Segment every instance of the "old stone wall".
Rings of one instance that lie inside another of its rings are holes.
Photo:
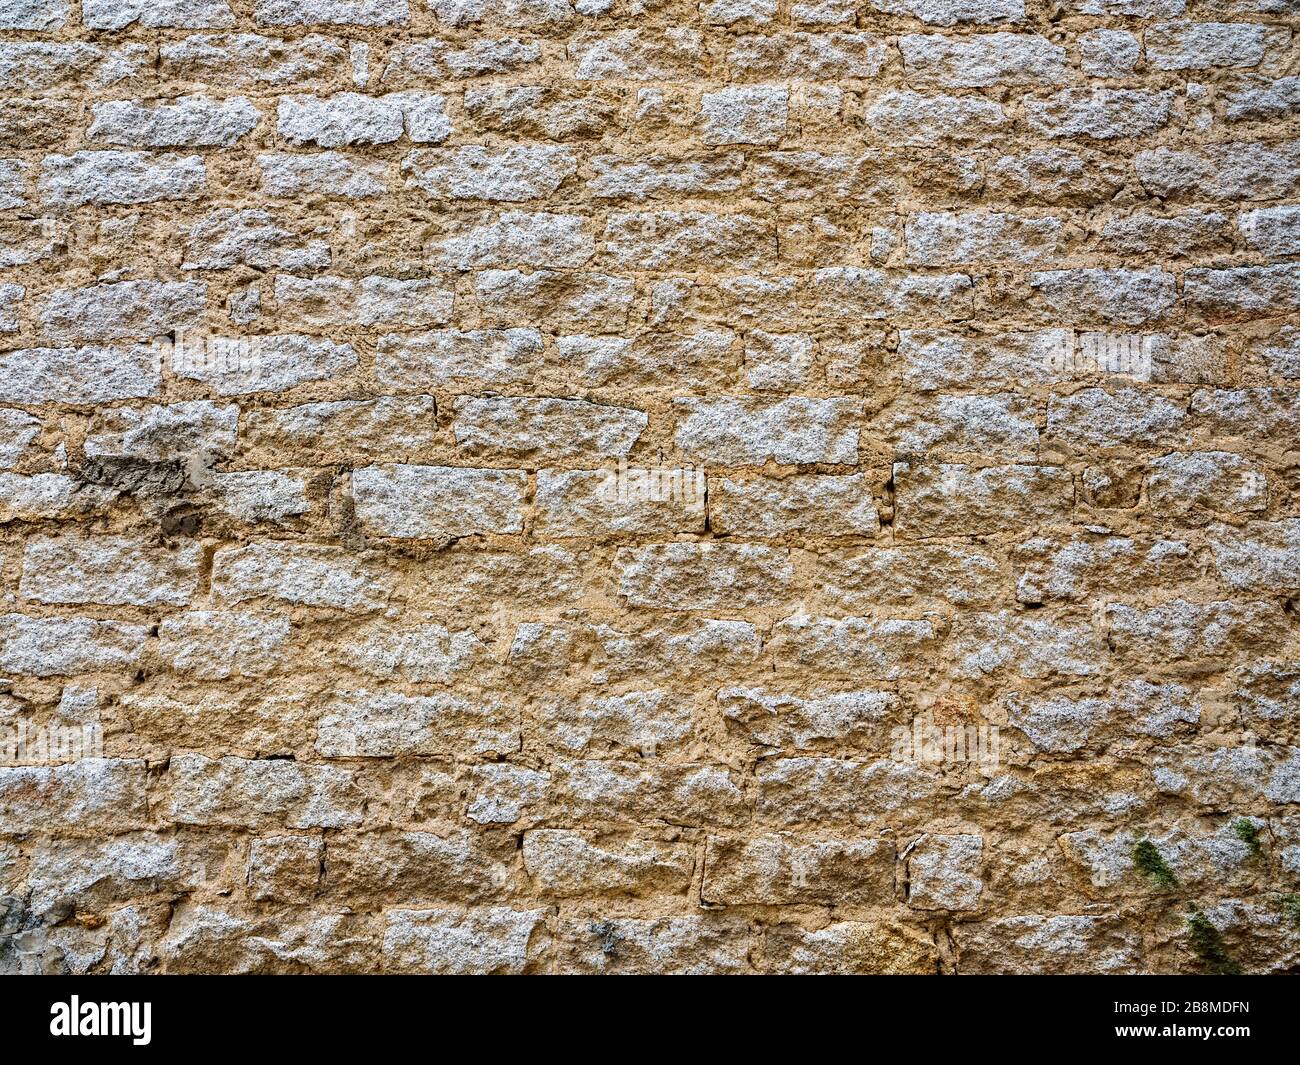
[[[1283,971],[1300,964],[1300,462],[1300,90],[1293,0],[2,0],[0,28],[0,970],[61,972],[1112,972]]]

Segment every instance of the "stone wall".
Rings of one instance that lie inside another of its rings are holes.
[[[84,972],[1113,972],[1280,971],[1300,965],[1300,461],[1300,148],[1294,0],[62,0],[0,1],[0,359],[0,970]]]

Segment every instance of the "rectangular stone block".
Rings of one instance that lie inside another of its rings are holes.
[[[202,546],[192,540],[171,546],[156,546],[136,538],[110,535],[79,538],[71,536],[31,538],[24,548],[20,595],[41,603],[152,606],[185,606],[198,591]]]
[[[603,537],[611,533],[628,533],[669,535],[675,533],[704,533],[706,480],[702,471],[690,469],[644,469],[623,465],[596,470],[539,470],[537,475],[535,532],[548,537]]]
[[[409,465],[368,466],[354,471],[351,480],[357,518],[368,531],[378,536],[435,540],[444,543],[459,537],[492,533],[507,534],[523,532],[525,499],[529,480],[526,472]]]
[[[953,463],[918,465],[898,463],[893,466],[898,534],[907,540],[940,536],[994,533],[1052,523],[1066,524],[1072,519],[1074,503],[1073,474],[1061,467],[1029,465],[993,466],[982,468]]]
[[[879,533],[879,517],[867,478],[863,475],[827,476],[796,475],[780,479],[768,478],[734,479],[723,477],[712,477],[709,488],[710,527],[717,533],[763,537],[778,537],[793,533],[811,536],[849,536],[873,538]]]
[[[894,843],[876,838],[806,840],[791,834],[771,833],[749,838],[710,837],[705,862],[706,871],[702,894],[705,901],[717,905],[888,905],[894,898]]]
[[[168,814],[176,823],[254,828],[281,826],[293,828],[345,828],[360,824],[365,802],[351,770],[329,765],[304,764],[282,759],[209,758],[198,754],[173,755],[167,772],[170,795]]]
[[[343,610],[369,610],[382,608],[393,594],[394,578],[380,566],[337,547],[321,545],[266,541],[242,547],[221,549],[213,556],[212,593],[215,600],[230,605],[261,598],[268,598],[301,605],[327,607]]]

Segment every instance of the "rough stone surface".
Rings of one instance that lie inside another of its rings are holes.
[[[1185,914],[1199,908],[1245,973],[1295,972],[1300,934],[1279,901],[1300,892],[1300,13],[1296,0],[84,0],[0,1],[0,973],[907,974],[1203,972]],[[1159,891],[1133,857],[1147,839],[1179,878],[1178,892]]]

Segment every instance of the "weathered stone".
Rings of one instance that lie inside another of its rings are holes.
[[[1272,258],[1290,256],[1300,252],[1300,209],[1293,207],[1260,208],[1237,215],[1237,225],[1249,245],[1253,248]]]
[[[381,608],[392,593],[392,579],[378,567],[335,547],[263,541],[245,547],[221,549],[213,558],[212,589],[214,598],[229,604],[265,597],[306,605],[358,610]]]
[[[897,316],[923,320],[928,319],[949,320],[969,317],[971,305],[971,279],[965,274],[929,275],[892,275],[880,270],[851,267],[818,270],[806,288],[808,301],[829,318],[857,323],[864,319],[885,319]]]
[[[739,400],[719,400],[678,399],[675,404],[685,412],[676,434],[677,445],[690,458],[718,465],[760,465],[770,458],[781,464],[856,462],[859,432],[853,425],[860,404],[848,398],[823,400],[794,397],[774,403]]]
[[[405,25],[409,20],[409,0],[314,0],[308,5],[293,3],[288,0],[255,0],[253,19],[260,26],[328,25],[384,26]]]
[[[1158,148],[1138,153],[1132,161],[1144,188],[1153,195],[1172,200],[1202,202],[1264,199],[1290,197],[1300,185],[1300,174],[1296,166],[1300,148],[1294,141],[1273,145],[1250,142],[1224,142],[1193,149]]]
[[[969,535],[1003,530],[1009,526],[1022,528],[1039,523],[1066,523],[1072,518],[1074,499],[1073,479],[1069,471],[1058,467],[1019,465],[978,468],[952,463],[914,466],[905,462],[893,466],[899,534],[907,540],[949,535]]]
[[[438,264],[460,271],[488,267],[576,267],[584,265],[595,254],[595,242],[585,228],[585,218],[575,215],[506,211],[495,218],[484,218],[475,226],[441,241],[432,249],[432,258]]]
[[[307,269],[329,266],[331,257],[327,242],[298,240],[293,233],[277,224],[271,213],[258,209],[218,209],[190,229],[183,265],[186,270],[213,270],[245,265],[260,269]]]
[[[360,823],[364,801],[350,770],[328,765],[306,765],[284,760],[253,760],[231,757],[212,759],[196,754],[175,755],[169,763],[170,814],[178,823],[238,826],[252,828],[279,825],[294,828],[350,827]]]
[[[382,195],[388,191],[388,169],[381,162],[335,152],[322,152],[309,154],[266,154],[256,157],[261,173],[261,189],[267,196],[293,199],[310,195],[364,199]]]
[[[521,459],[538,458],[550,461],[570,459],[586,455],[602,458],[627,454],[647,424],[647,416],[640,411],[576,400],[546,399],[493,399],[463,398],[456,401],[453,429],[458,447],[468,456],[499,454]]]
[[[470,701],[447,695],[410,697],[394,692],[345,691],[336,693],[327,705],[318,726],[317,753],[325,757],[385,757],[444,754],[491,756],[515,751],[519,746],[518,724],[514,714],[495,698]]]
[[[134,668],[144,651],[147,628],[141,625],[74,617],[41,619],[15,614],[0,616],[0,636],[4,641],[0,662],[6,671],[42,677],[63,675],[68,676],[105,670]]]
[[[766,220],[749,214],[712,214],[700,212],[648,212],[644,213],[611,213],[604,234],[605,250],[611,262],[624,268],[655,270],[671,265],[676,268],[691,265],[703,266],[721,260],[742,267],[754,267],[774,257],[776,249],[775,232]]]
[[[568,44],[569,57],[576,63],[573,76],[581,80],[603,80],[611,78],[625,78],[635,80],[662,80],[699,72],[703,38],[697,30],[679,27],[660,32],[649,30],[620,30],[608,35],[581,34]]]
[[[1165,70],[1199,69],[1213,67],[1250,67],[1258,64],[1271,44],[1286,44],[1290,34],[1276,32],[1267,26],[1244,23],[1205,23],[1191,24],[1165,23],[1149,27],[1144,34],[1147,60],[1155,68]]]
[[[147,770],[144,761],[90,757],[59,766],[0,766],[0,812],[5,833],[50,833],[68,830],[71,834],[100,836],[148,827],[149,818],[146,791]]]
[[[1041,37],[1029,34],[992,33],[958,37],[935,35],[905,35],[898,40],[908,81],[918,87],[968,88],[985,87],[996,83],[1019,85],[1063,82],[1067,78],[1064,49]]]
[[[693,732],[692,710],[689,704],[662,691],[645,691],[604,698],[588,698],[577,701],[549,699],[540,708],[540,729],[546,742],[560,751],[588,756],[610,754],[620,757],[639,756],[648,757],[682,748]]]
[[[287,617],[227,611],[194,610],[172,615],[159,625],[159,654],[178,672],[204,679],[224,679],[234,676],[249,677],[262,676],[277,669],[284,660],[285,646],[291,633]]]
[[[788,115],[788,90],[779,86],[757,86],[732,88],[704,95],[701,101],[702,138],[706,144],[776,144],[784,136]]]
[[[631,280],[598,273],[540,270],[527,273],[517,270],[483,270],[475,276],[475,295],[482,313],[495,325],[522,326],[541,321],[558,328],[620,330],[626,321],[634,295],[634,285]]]
[[[1081,321],[1091,319],[1137,325],[1158,319],[1172,307],[1176,299],[1175,278],[1160,269],[1143,270],[1080,269],[1042,272],[1030,275],[1030,283],[1055,311]]]
[[[785,905],[794,904],[825,905],[878,905],[892,901],[894,886],[894,844],[875,838],[805,841],[789,834],[771,833],[744,840],[711,836],[705,858],[706,868],[703,897],[706,902],[722,905]]]
[[[1126,593],[1141,587],[1174,587],[1181,583],[1194,584],[1200,577],[1202,566],[1187,542],[1157,537],[1134,538],[1090,535],[1063,539],[1037,536],[1016,546],[1013,561],[1019,573],[1015,595],[1020,602],[1038,604],[1051,600],[1081,601],[1102,592]]]
[[[1172,92],[1099,88],[1088,90],[1067,89],[1047,98],[1029,97],[1025,103],[1027,121],[1034,130],[1049,137],[1080,136],[1101,140],[1145,136],[1163,127],[1170,121],[1174,100]]]
[[[248,33],[191,35],[177,41],[164,41],[159,48],[159,60],[164,76],[230,86],[269,85],[291,87],[299,91],[326,80],[342,69],[346,61],[346,52],[338,43],[328,38],[312,34],[290,41]]]
[[[1181,404],[1162,396],[1130,389],[1112,392],[1090,388],[1050,402],[1047,414],[1047,433],[1080,447],[1093,446],[1107,447],[1130,446],[1159,447],[1179,441],[1186,414]]]
[[[1216,567],[1223,580],[1233,589],[1264,594],[1295,590],[1300,584],[1297,567],[1300,557],[1300,520],[1289,518],[1273,522],[1253,522],[1241,530],[1223,528],[1215,530],[1211,542]]]
[[[455,297],[438,279],[406,279],[372,276],[355,281],[347,278],[321,276],[307,279],[278,274],[275,280],[275,298],[284,316],[299,324],[311,327],[338,327],[349,329],[384,326],[408,327],[444,324],[451,317]]]
[[[1010,121],[1000,105],[993,101],[975,97],[959,97],[894,90],[882,94],[870,107],[864,116],[868,126],[879,140],[924,146],[994,134],[1006,127]]]
[[[513,38],[471,40],[462,49],[444,40],[425,40],[397,45],[391,50],[381,81],[398,87],[426,84],[428,79],[441,79],[446,77],[469,78],[490,74],[504,74],[521,70],[539,61],[541,56],[540,45],[535,41],[525,41]],[[541,87],[493,87],[466,91],[465,105],[468,112],[481,120],[485,102],[502,92],[507,100],[518,100],[518,93],[542,95]]]
[[[701,196],[737,191],[741,187],[744,158],[739,152],[695,157],[663,156],[635,157],[604,155],[593,158],[592,167],[596,175],[586,186],[590,194],[601,199],[642,201],[691,194]]]
[[[216,473],[205,478],[205,486],[214,494],[216,506],[226,515],[246,523],[274,522],[284,524],[311,511],[312,504],[308,494],[307,474],[267,470],[230,473]]]
[[[619,593],[633,604],[680,610],[705,609],[727,606],[773,605],[787,600],[795,574],[788,552],[752,545],[674,543],[635,548],[619,548],[614,561]]]
[[[352,472],[352,488],[357,518],[367,530],[379,536],[430,539],[444,542],[464,536],[489,533],[518,533],[524,529],[523,504],[528,485],[528,475],[522,472],[423,466],[397,465],[388,467],[370,466]]]
[[[230,147],[254,130],[261,118],[260,113],[246,97],[233,97],[221,100],[198,96],[190,96],[149,106],[142,101],[116,101],[94,106],[94,121],[86,134],[88,140],[148,148],[169,147]]]
[[[1184,294],[1189,306],[1209,316],[1235,318],[1242,315],[1268,315],[1280,310],[1293,310],[1300,307],[1300,268],[1292,263],[1255,267],[1242,267],[1220,270],[1195,268],[1187,270],[1184,280]]]
[[[1126,30],[1100,29],[1080,35],[1079,41],[1084,73],[1096,77],[1123,77],[1131,74],[1141,55],[1141,43],[1138,37]]]
[[[833,476],[795,476],[781,479],[755,478],[742,480],[719,477],[710,481],[710,523],[714,532],[776,538],[786,534],[873,536],[879,531],[879,518],[867,480],[861,475]]]
[[[207,285],[202,283],[175,283],[136,281],[74,289],[59,289],[50,295],[40,313],[43,334],[53,341],[147,339],[193,328],[201,321],[206,305]]]
[[[879,733],[879,727],[896,708],[897,699],[886,691],[866,690],[814,694],[806,698],[759,688],[729,687],[718,691],[717,699],[727,725],[745,736],[751,742],[776,749],[811,750],[829,746],[860,746]]]
[[[1106,616],[1110,635],[1126,656],[1138,657],[1144,654],[1166,658],[1193,660],[1199,657],[1216,655],[1245,646],[1267,647],[1279,642],[1281,618],[1280,610],[1272,604],[1258,603],[1238,604],[1226,601],[1195,603],[1176,599],[1147,608],[1137,608],[1119,604],[1107,605]]]
[[[408,183],[438,200],[473,200],[517,202],[546,198],[557,190],[563,181],[575,173],[577,164],[573,154],[568,148],[545,146],[516,146],[497,151],[478,146],[441,150],[414,150],[403,159],[403,171],[413,174]]]
[[[983,891],[983,862],[984,840],[980,835],[963,834],[959,835],[925,835],[910,845],[906,855],[908,883],[908,902],[912,907],[925,910],[971,910],[978,907]]]
[[[1060,221],[1052,218],[1027,218],[995,213],[948,214],[921,213],[909,218],[906,231],[909,262],[927,266],[941,266],[976,261],[1036,262],[1059,255]]]
[[[119,495],[114,488],[89,483],[64,474],[36,474],[28,476],[6,473],[0,475],[0,523],[15,521],[38,521],[52,519],[72,519],[82,517],[104,510]]]
[[[1025,915],[999,918],[956,926],[955,937],[962,971],[978,974],[1044,974],[1099,973],[1132,974],[1144,971],[1141,960],[1141,940],[1136,934],[1125,929],[1116,917],[1073,915]]]
[[[234,24],[234,16],[226,0],[162,0],[158,3],[144,3],[140,0],[85,0],[83,7],[83,20],[90,29],[118,30],[137,22],[148,28],[196,28],[227,27]]]
[[[381,957],[376,937],[367,918],[355,914],[291,908],[286,912],[250,919],[224,908],[192,903],[179,907],[159,944],[158,954],[168,974],[212,974],[221,973],[274,975],[307,974],[356,974],[377,971]]]
[[[386,972],[455,975],[522,974],[540,969],[539,955],[548,941],[544,910],[519,911],[501,907],[486,907],[472,910],[422,910],[396,909],[388,911],[383,939],[384,968]]]
[[[546,469],[538,471],[535,499],[537,531],[548,536],[603,536],[609,533],[650,533],[703,532],[705,523],[705,480],[702,472],[688,469],[637,469],[624,466],[616,469],[563,471]]]
[[[561,760],[553,761],[551,804],[557,816],[573,820],[635,822],[657,821],[691,826],[735,827],[748,821],[747,799],[743,787],[725,767],[699,763],[660,764],[648,769],[644,761],[621,761],[610,759]]]
[[[886,44],[879,38],[869,33],[839,32],[821,34],[789,32],[766,35],[747,35],[737,38],[727,55],[727,62],[734,74],[744,79],[757,78],[761,79],[784,78],[811,81],[872,78],[879,74],[887,58]]]
[[[911,975],[933,974],[938,968],[938,950],[932,938],[922,931],[895,924],[851,921],[838,921],[812,932],[795,925],[775,925],[765,934],[765,955],[768,972],[793,975],[851,975],[866,974]]]
[[[559,338],[557,345],[559,359],[587,386],[600,387],[618,384],[642,384],[651,386],[677,379],[695,382],[723,379],[734,362],[733,351],[734,336],[728,332],[702,331],[680,337],[661,333],[643,334],[634,338],[608,338],[583,335]]]
[[[527,383],[541,371],[543,340],[538,330],[520,328],[499,330],[447,330],[405,334],[385,334],[380,338],[376,360],[376,375],[383,384],[400,391],[433,389],[459,382],[479,382],[491,385]]]
[[[219,395],[236,396],[259,392],[286,392],[303,383],[326,380],[344,374],[358,363],[357,353],[352,345],[299,334],[279,334],[252,338],[243,346],[236,345],[229,358],[212,357],[187,360],[183,348],[179,358],[173,360],[173,370],[180,376],[205,383]]]
[[[894,548],[880,546],[839,554],[828,553],[821,556],[818,575],[822,598],[835,607],[853,611],[863,610],[881,604],[909,604],[936,601],[965,606],[987,605],[1005,593],[1006,581],[999,559],[976,547],[934,545],[907,545]]]
[[[189,200],[197,198],[207,187],[207,175],[203,160],[198,156],[155,155],[147,152],[106,150],[77,152],[73,155],[48,155],[41,161],[40,196],[43,203],[52,208],[74,208],[89,204],[142,204],[168,200]]]
[[[685,894],[695,863],[692,847],[686,844],[661,843],[650,839],[595,836],[568,830],[535,830],[525,833],[523,841],[523,860],[526,873],[543,894],[553,897],[598,897],[603,896],[638,897]]]
[[[1092,676],[1101,673],[1106,654],[1102,635],[1085,619],[1064,616],[1057,618],[1036,613],[992,612],[965,615],[955,628],[948,650],[957,662],[957,676],[973,678],[999,674],[1005,671],[1030,679],[1055,675]]]
[[[121,399],[149,397],[156,394],[160,385],[157,354],[145,344],[119,347],[91,347],[41,348],[16,351],[0,356],[0,401],[24,404],[48,403],[95,404]]]
[[[449,683],[479,665],[486,656],[485,647],[472,631],[450,630],[444,625],[430,624],[396,627],[376,624],[353,632],[349,640],[338,648],[339,662],[368,675],[386,679],[401,678],[418,682]]]
[[[259,901],[267,901],[301,903],[310,901],[316,895],[323,859],[324,847],[322,839],[312,836],[282,835],[258,838],[250,841],[247,876],[251,895]]]
[[[887,14],[909,15],[927,24],[949,26],[959,23],[991,24],[1005,22],[1018,22],[1024,20],[1025,10],[1022,0],[870,0],[871,8]]]
[[[328,403],[314,403],[284,408],[259,408],[245,413],[241,436],[244,447],[280,457],[288,452],[301,457],[303,462],[316,464],[341,454],[360,460],[379,459],[394,455],[417,457],[431,446],[437,435],[435,400],[426,394],[369,400],[347,400]]]
[[[934,625],[929,620],[877,619],[865,617],[829,618],[794,614],[780,621],[774,628],[768,646],[777,664],[784,667],[808,666],[834,673],[857,674],[883,680],[893,680],[900,676],[909,657],[915,654],[924,656],[936,636]]]
[[[182,543],[173,548],[151,545],[134,538],[115,536],[31,538],[24,552],[20,592],[24,597],[43,603],[126,605],[185,605],[197,593],[201,547],[195,542]]]
[[[1259,468],[1240,456],[1226,452],[1202,451],[1188,454],[1176,452],[1152,461],[1147,482],[1148,497],[1153,507],[1166,512],[1184,512],[1199,508],[1237,512],[1259,511],[1266,508],[1268,495],[1267,478]]]
[[[412,91],[376,97],[355,93],[340,93],[330,97],[302,96],[281,96],[277,114],[277,132],[291,144],[313,144],[328,148],[393,143],[405,133],[414,143],[440,143],[452,133],[452,125],[445,113],[445,98],[440,95]]]
[[[752,971],[748,959],[751,938],[747,924],[725,918],[689,915],[644,918],[566,919],[560,922],[557,965],[561,973],[597,975],[602,974],[684,975],[699,974],[740,974]]]
[[[7,30],[32,30],[49,31],[63,26],[69,17],[69,6],[66,0],[15,0],[6,4],[0,12],[0,26]]]
[[[763,823],[787,826],[816,824],[878,825],[884,817],[905,807],[914,807],[935,793],[936,783],[932,770],[907,763],[887,760],[853,761],[834,758],[792,757],[761,762],[758,774],[758,804],[755,817]]]
[[[891,412],[882,418],[882,426],[895,454],[901,457],[970,454],[998,455],[1004,458],[1031,462],[1037,458],[1040,446],[1036,408],[1015,394],[1005,393],[985,396],[941,396],[935,405]]]
[[[606,625],[595,626],[592,634],[598,647],[595,652],[596,680],[601,683],[645,675],[652,678],[690,675],[701,669],[739,670],[758,661],[761,643],[757,628],[749,622],[707,620],[689,622],[681,632],[654,629],[644,633],[624,632]],[[524,650],[517,639],[511,657]]]

